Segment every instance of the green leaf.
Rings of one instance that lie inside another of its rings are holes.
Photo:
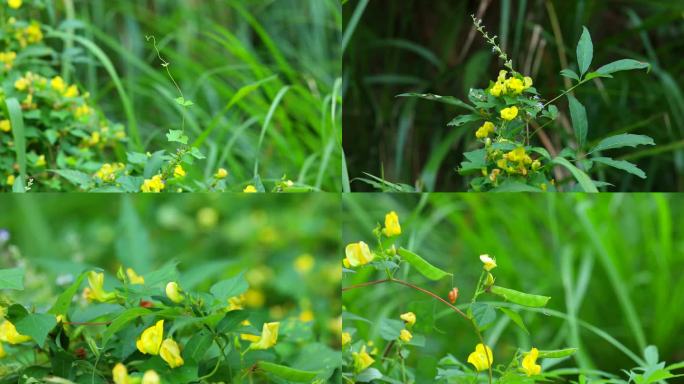
[[[580,186],[584,192],[593,193],[598,193],[598,190],[588,175],[584,172],[572,164],[566,159],[561,157],[557,157],[551,162],[564,167],[569,170],[578,182]]]
[[[184,135],[184,134],[183,130],[169,130],[169,131],[166,135],[168,141],[171,142],[177,142],[183,144],[187,144],[189,139],[188,136]]]
[[[646,174],[634,164],[630,162],[623,160],[616,160],[611,158],[603,157],[596,157],[591,159],[592,161],[610,166],[627,172],[643,179],[646,179]]]
[[[590,80],[592,79],[601,77],[606,78],[612,78],[612,76],[608,74],[603,74],[596,72],[590,72],[586,74],[585,79],[586,80]]]
[[[257,364],[258,368],[282,379],[295,382],[310,382],[318,376],[318,372],[301,370],[265,361],[259,361]]]
[[[458,116],[450,121],[447,125],[450,126],[454,126],[458,127],[470,122],[478,121],[483,120],[482,116],[474,114],[470,114],[468,115],[462,115]]]
[[[573,70],[569,69],[563,69],[560,73],[562,76],[570,78],[579,82],[580,80],[579,74],[578,76]]]
[[[438,280],[444,277],[453,275],[434,266],[418,255],[410,251],[403,248],[399,248],[398,253],[399,255],[419,272],[423,275],[429,279],[434,280]]]
[[[127,198],[123,198],[121,202],[115,247],[117,259],[124,265],[132,268],[139,273],[145,273],[150,269],[152,254],[151,256],[150,241],[146,227],[142,222],[131,199]]]
[[[399,320],[392,319],[382,318],[379,323],[378,329],[380,336],[384,339],[388,341],[392,341],[398,339],[400,335],[401,330],[404,329],[404,322]]]
[[[148,309],[140,307],[134,307],[126,310],[117,316],[111,323],[107,328],[102,335],[102,345],[105,346],[110,339],[119,331],[127,325],[132,321],[144,315],[152,313],[153,312]]]
[[[586,73],[593,59],[593,45],[590,34],[587,28],[583,26],[583,32],[578,43],[577,48],[577,59],[581,77]]]
[[[507,180],[498,186],[492,189],[491,192],[497,193],[520,192],[543,192],[543,190],[539,188],[532,186],[526,184],[518,181]]]
[[[540,349],[538,358],[561,358],[570,356],[576,353],[578,349],[579,348],[565,348],[567,349],[551,350],[541,350]]]
[[[245,311],[241,310],[236,310],[227,312],[223,319],[217,324],[216,328],[217,332],[222,333],[227,333],[237,329],[241,322],[249,317],[249,313]]]
[[[588,127],[587,115],[585,107],[572,95],[568,94],[569,106],[571,117],[572,122],[579,148],[583,148],[586,143],[586,139],[587,135]]]
[[[599,68],[596,73],[603,75],[611,74],[615,72],[622,71],[640,69],[647,69],[647,71],[650,71],[651,66],[649,63],[643,62],[631,59],[621,59],[605,65]]]
[[[211,346],[213,342],[213,338],[212,334],[205,330],[201,330],[192,336],[185,346],[182,352],[183,358],[187,360],[192,360],[198,362],[202,360],[207,351]]]
[[[43,346],[48,334],[55,326],[57,324],[55,316],[50,314],[37,314],[29,314],[25,316],[15,324],[17,331],[21,334],[29,336],[41,346]]]
[[[84,173],[76,170],[66,169],[61,169],[57,170],[53,170],[53,172],[64,178],[71,183],[78,186],[82,189],[86,189],[91,183],[91,179],[90,175]]]
[[[495,309],[492,305],[484,303],[479,303],[475,302],[471,308],[472,312],[472,316],[479,328],[482,329],[492,323],[496,318],[496,313]]]
[[[524,323],[520,315],[516,312],[510,309],[504,307],[500,307],[499,310],[500,310],[506,315],[519,327],[526,333],[529,335],[529,332]]]
[[[530,294],[494,285],[490,289],[491,293],[493,293],[502,297],[506,300],[519,305],[531,307],[544,307],[547,303],[550,298],[551,297]]]
[[[360,373],[356,376],[356,382],[365,383],[372,382],[373,380],[377,380],[383,378],[383,375],[378,369],[370,367]]]
[[[0,289],[24,290],[24,270],[21,268],[14,268],[10,269],[0,269]]]
[[[590,154],[594,152],[624,147],[628,146],[631,147],[635,147],[639,145],[655,145],[653,139],[648,136],[643,135],[625,134],[621,134],[613,136],[604,139],[600,142],[593,148],[589,152]]]
[[[53,305],[48,312],[54,315],[66,315],[68,312],[74,296],[78,291],[85,277],[87,276],[88,272],[82,272],[77,278],[71,285],[71,286],[59,295],[56,301]]]
[[[399,97],[415,97],[427,100],[435,101],[464,108],[475,112],[476,110],[474,107],[466,103],[461,100],[451,96],[442,96],[428,93],[424,94],[414,93],[406,93],[396,96]]]
[[[231,297],[237,296],[245,292],[249,287],[247,282],[244,277],[244,273],[241,273],[233,277],[219,282],[213,285],[210,289],[211,294],[217,299],[224,302]]]
[[[188,107],[194,105],[194,104],[192,101],[184,99],[183,97],[179,97],[175,99],[176,103],[184,107]]]

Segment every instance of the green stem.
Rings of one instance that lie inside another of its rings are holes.
[[[582,80],[578,83],[554,98],[543,105],[542,108],[543,109],[550,104],[555,101],[564,96],[568,93],[572,91],[576,88],[585,83],[589,80],[585,79],[583,80]]]

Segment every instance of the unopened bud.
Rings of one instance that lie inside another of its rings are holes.
[[[458,297],[459,291],[457,287],[455,287],[449,292],[448,297],[449,301],[453,304],[455,303]]]
[[[494,284],[495,280],[495,279],[491,273],[488,273],[487,276],[485,284],[485,287],[489,288],[490,287]]]
[[[120,265],[118,270],[117,271],[117,279],[125,283],[126,281],[126,274],[124,273],[123,266]]]

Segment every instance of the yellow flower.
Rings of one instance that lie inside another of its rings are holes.
[[[64,93],[64,92],[66,88],[66,84],[61,76],[57,76],[53,78],[52,78],[50,82],[50,85],[52,89],[60,93]]]
[[[504,83],[506,80],[507,71],[505,70],[500,70],[497,80],[497,83]]]
[[[92,111],[91,110],[89,106],[85,104],[81,105],[82,106],[77,107],[74,113],[75,117],[79,118],[90,115]]]
[[[351,342],[351,337],[350,333],[346,332],[343,332],[341,336],[341,341],[343,346]]]
[[[244,309],[243,308],[244,302],[244,295],[242,295],[238,296],[232,297],[228,299],[228,304],[227,311],[240,310]]]
[[[503,85],[502,84],[497,82],[497,83],[494,84],[490,90],[490,94],[496,97],[502,96],[501,95],[503,92],[504,94],[505,89]]]
[[[165,187],[165,185],[161,175],[157,174],[150,179],[145,179],[141,187],[141,191],[144,193],[160,193]]]
[[[40,155],[37,159],[35,165],[38,167],[42,167],[46,165],[46,160],[44,155]]]
[[[385,215],[385,226],[382,231],[385,236],[390,237],[396,236],[401,234],[401,228],[399,222],[399,217],[395,211],[391,211]]]
[[[27,79],[22,77],[22,78],[17,79],[14,84],[16,90],[17,89],[19,91],[23,91],[27,89],[30,84],[28,80]]]
[[[538,357],[538,352],[537,348],[532,348],[525,356],[522,361],[522,370],[529,376],[539,375],[541,372],[541,366],[535,363]]]
[[[78,96],[79,95],[79,91],[77,87],[74,85],[72,85],[68,87],[64,93],[64,96],[68,98],[73,98]]]
[[[495,128],[494,124],[490,122],[485,122],[476,132],[476,138],[481,139],[488,137],[490,134],[494,132]]]
[[[300,313],[299,318],[300,321],[306,323],[306,322],[310,322],[314,320],[314,315],[312,311],[310,310],[305,310]]]
[[[223,168],[219,168],[215,174],[214,175],[215,178],[218,179],[223,179],[227,177],[228,176],[228,172],[227,170]]]
[[[360,372],[368,368],[374,363],[374,359],[366,352],[366,346],[364,345],[359,352],[352,352],[353,363],[355,372]]]
[[[523,78],[524,85],[524,89],[526,89],[532,87],[533,83],[533,81],[531,77],[527,77],[527,76]]]
[[[10,132],[11,130],[11,124],[9,120],[5,119],[1,120],[0,121],[0,131],[6,132]]]
[[[294,266],[295,270],[301,274],[305,274],[309,272],[313,268],[315,263],[315,259],[309,254],[302,254],[296,258],[294,262]]]
[[[164,320],[159,320],[155,325],[150,327],[143,331],[139,338],[137,339],[136,344],[137,349],[144,354],[148,354],[155,355],[159,354],[159,351],[162,343],[164,327]]]
[[[506,81],[506,87],[509,92],[515,95],[517,95],[521,94],[524,89],[525,89],[523,81],[517,78],[511,78]]]
[[[175,368],[183,365],[184,361],[180,354],[180,349],[177,343],[173,339],[168,338],[163,341],[159,353],[161,357],[171,368]]]
[[[184,299],[184,297],[180,291],[180,289],[177,283],[175,282],[169,282],[166,286],[165,291],[166,295],[169,299],[175,303],[181,303]]]
[[[16,177],[12,174],[10,174],[9,176],[8,174],[6,181],[7,185],[12,186],[14,185]]]
[[[107,182],[111,182],[115,181],[116,177],[116,173],[124,169],[125,165],[122,163],[114,163],[110,164],[106,163],[96,172],[95,176],[103,181]]]
[[[512,120],[516,118],[518,114],[518,109],[515,105],[511,107],[502,109],[500,113],[501,118],[508,121]]]
[[[139,275],[131,268],[127,268],[126,273],[131,284],[136,285],[142,285],[146,282],[145,281],[144,277]]]
[[[89,289],[86,291],[84,291],[87,301],[111,302],[116,300],[116,294],[113,292],[108,292],[104,291],[104,274],[91,271],[88,275]]]
[[[16,53],[12,51],[8,51],[10,52],[0,52],[0,62],[1,62],[5,64],[5,69],[8,70],[12,69],[14,62],[16,58]]]
[[[399,337],[403,342],[410,342],[413,336],[412,335],[408,330],[404,329],[402,329]]]
[[[0,359],[1,359],[7,356],[7,354],[4,349],[2,344],[0,341]]]
[[[127,369],[122,363],[117,363],[112,371],[113,380],[115,384],[130,384],[131,382]]]
[[[32,340],[30,336],[23,335],[19,333],[16,329],[15,325],[8,320],[5,320],[0,326],[0,341],[5,342],[11,344],[18,344]]]
[[[158,374],[153,370],[149,370],[147,371],[146,371],[142,379],[142,384],[159,384],[160,382],[160,378]]]
[[[345,249],[346,259],[350,267],[355,267],[364,265],[370,262],[374,259],[374,256],[365,242],[361,241],[360,242],[348,244]]]
[[[480,255],[480,259],[484,265],[484,269],[489,272],[490,271],[496,267],[497,267],[496,261],[488,255],[486,254],[482,254],[484,255]]]
[[[257,193],[257,189],[252,185],[248,185],[244,188],[243,192],[246,193]]]
[[[21,7],[22,5],[22,0],[8,0],[7,2],[10,8],[17,9]]]
[[[272,322],[263,324],[262,333],[260,337],[254,341],[252,343],[249,348],[255,350],[263,350],[268,349],[276,345],[278,336],[280,322]]]
[[[186,173],[182,166],[183,165],[178,164],[174,169],[174,174],[173,174],[175,178],[180,179],[186,176]]]
[[[475,351],[471,353],[468,357],[467,362],[474,365],[477,371],[481,371],[485,370],[489,368],[493,362],[493,355],[491,349],[487,346],[480,343],[476,345]]]
[[[400,314],[400,319],[407,323],[409,326],[413,326],[415,324],[416,320],[416,315],[412,312],[408,312],[401,315]]]

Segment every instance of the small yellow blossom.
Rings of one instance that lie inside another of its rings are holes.
[[[66,84],[61,76],[57,76],[53,78],[52,78],[50,82],[50,85],[52,89],[60,93],[64,93],[64,92],[66,88]]]
[[[476,345],[475,351],[471,353],[468,357],[467,362],[474,365],[477,371],[481,371],[486,370],[490,367],[493,362],[493,355],[491,349],[487,346],[480,343]]]
[[[8,320],[4,320],[0,326],[0,342],[5,342],[11,344],[17,344],[26,342],[31,340],[30,336],[23,335],[19,333],[16,329],[15,325]]]
[[[363,371],[369,367],[373,364],[375,360],[366,352],[366,346],[364,345],[359,352],[352,352],[353,363],[355,372],[359,373],[359,372]]]
[[[105,182],[114,182],[118,173],[126,167],[123,163],[106,163],[101,166],[101,168],[96,172],[95,177],[100,179]]]
[[[108,302],[112,302],[116,300],[116,294],[113,292],[108,292],[104,291],[104,273],[99,273],[94,271],[90,271],[88,275],[89,286],[85,292],[84,290],[84,295],[88,301]]]
[[[142,285],[146,282],[145,281],[144,277],[137,274],[134,269],[130,268],[126,268],[126,273],[131,284],[136,285]]]
[[[227,311],[242,310],[244,305],[244,301],[245,301],[244,295],[239,295],[241,296],[235,296],[228,299],[228,304]]]
[[[306,322],[310,322],[314,320],[314,313],[310,310],[305,310],[300,313],[299,318],[300,321],[306,323]]]
[[[248,289],[244,295],[244,300],[247,306],[254,308],[259,308],[263,306],[265,302],[265,296],[262,291],[255,289]]]
[[[504,86],[500,83],[499,84],[498,82],[494,84],[490,90],[490,94],[496,97],[497,97],[501,96],[504,92],[505,90]]]
[[[399,217],[395,211],[391,211],[385,215],[385,226],[382,231],[385,236],[390,237],[396,236],[401,234],[401,229],[399,221]]]
[[[249,348],[253,350],[263,350],[268,349],[276,345],[278,336],[280,322],[272,322],[270,323],[264,323],[261,336],[257,340],[253,341]]]
[[[404,329],[402,329],[399,337],[401,341],[406,342],[410,342],[413,336],[412,335],[408,330]]]
[[[7,185],[12,186],[14,185],[16,179],[15,175],[11,174],[9,176],[8,174],[6,181]]]
[[[227,177],[228,175],[228,171],[224,168],[219,168],[215,174],[214,175],[215,178],[218,179],[223,179]]]
[[[7,2],[10,8],[17,9],[21,7],[22,5],[22,0],[8,0]]]
[[[165,290],[166,295],[172,302],[176,303],[180,303],[184,300],[184,296],[182,295],[181,291],[177,282],[170,282],[166,285]]]
[[[295,259],[294,263],[294,267],[297,272],[301,274],[305,274],[312,270],[314,266],[315,262],[314,257],[309,254],[302,254]]]
[[[175,179],[180,179],[186,176],[186,172],[183,168],[182,165],[178,164],[174,169],[174,173],[173,174]]]
[[[75,117],[77,118],[81,118],[90,115],[92,111],[90,107],[86,104],[82,104],[84,105],[78,106],[74,112]]]
[[[112,370],[113,380],[115,384],[129,384],[132,382],[128,374],[127,368],[121,363],[117,363]]]
[[[361,241],[360,242],[348,244],[345,249],[346,261],[350,267],[355,267],[364,265],[370,262],[374,259],[374,256],[365,242]]]
[[[506,81],[507,71],[505,70],[500,70],[497,79],[497,83],[503,83]]]
[[[523,81],[517,78],[511,78],[506,81],[506,88],[508,92],[514,95],[518,95],[522,93],[522,92],[525,88]]]
[[[37,159],[35,165],[38,167],[43,167],[47,164],[46,163],[45,155],[40,155]]]
[[[160,384],[160,378],[158,374],[153,370],[149,370],[144,373],[142,380],[142,384]]]
[[[15,89],[19,91],[25,91],[28,87],[30,84],[30,83],[26,78],[22,77],[22,78],[17,79],[14,84]]]
[[[72,85],[68,87],[64,93],[64,96],[68,98],[73,98],[78,96],[79,95],[79,91],[76,85]]]
[[[413,326],[415,324],[416,320],[416,315],[412,312],[408,312],[401,315],[400,314],[400,319],[407,323],[409,326]]]
[[[524,85],[524,89],[526,89],[532,87],[533,83],[533,81],[531,77],[527,77],[527,76],[523,78]]]
[[[488,255],[484,254],[479,256],[481,261],[484,265],[484,269],[488,272],[497,267],[496,261]]]
[[[141,187],[141,191],[144,193],[160,193],[165,187],[165,185],[161,175],[157,174],[150,179],[145,179]]]
[[[0,62],[4,63],[4,66],[6,70],[11,70],[14,64],[14,60],[16,59],[16,52],[10,51],[8,52],[0,52]]]
[[[139,351],[144,354],[158,355],[161,347],[163,337],[164,327],[164,319],[158,321],[155,325],[148,328],[144,330],[136,342],[136,346]]]
[[[476,132],[476,138],[481,139],[488,137],[489,135],[495,131],[495,127],[493,123],[489,122],[485,122]]]
[[[183,365],[184,361],[180,354],[180,349],[177,343],[171,338],[166,338],[163,342],[160,347],[159,354],[163,360],[167,362],[167,363],[171,368],[175,368]]]
[[[9,120],[5,119],[1,120],[0,121],[0,131],[6,132],[10,132],[11,130],[11,124]]]
[[[541,372],[541,366],[535,363],[537,359],[539,353],[537,348],[532,348],[525,356],[522,361],[522,369],[528,377],[530,376],[539,375]]]
[[[350,343],[351,341],[351,337],[350,333],[346,332],[343,332],[341,336],[341,342],[343,346]]]
[[[243,192],[246,193],[257,193],[257,189],[252,185],[248,185],[244,188]]]
[[[516,118],[518,114],[518,109],[515,105],[511,107],[502,109],[500,113],[501,118],[505,120],[510,121]]]

